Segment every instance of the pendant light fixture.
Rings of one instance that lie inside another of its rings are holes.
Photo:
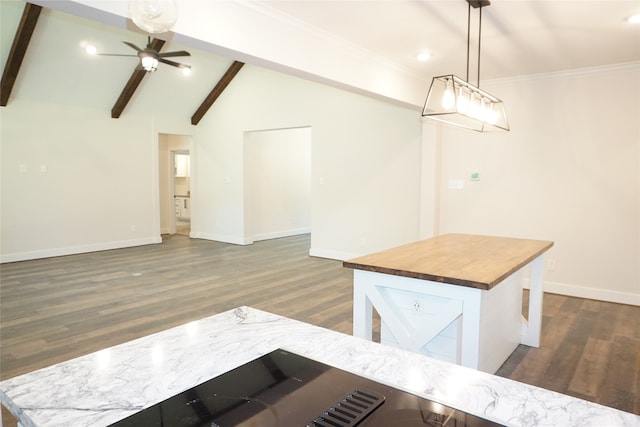
[[[175,24],[177,20],[177,5],[176,0],[129,0],[129,15],[133,22],[141,29],[148,33],[153,34],[161,33],[169,31]]]
[[[421,116],[448,124],[480,132],[509,130],[509,126],[502,101],[480,88],[480,55],[482,20],[482,8],[491,4],[489,0],[466,0],[468,4],[467,49],[467,70],[466,81],[452,74],[433,77],[422,114]],[[471,7],[479,10],[478,55],[477,87],[469,82],[469,59]]]

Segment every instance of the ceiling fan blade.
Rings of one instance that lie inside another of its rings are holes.
[[[181,68],[191,68],[190,66],[176,62],[168,60],[163,58],[159,58],[159,62],[176,67]]]
[[[138,52],[141,52],[142,50],[133,44],[129,42],[125,41],[123,41],[123,43],[130,47]]]
[[[170,57],[187,56],[191,56],[189,52],[182,50],[184,51],[176,51],[160,53],[158,55],[161,57]]]

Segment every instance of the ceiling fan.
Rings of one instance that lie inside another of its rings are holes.
[[[136,56],[140,58],[140,63],[137,68],[139,70],[144,70],[148,72],[152,72],[156,70],[159,64],[162,63],[179,68],[185,73],[190,72],[191,66],[166,59],[166,58],[171,57],[190,56],[190,53],[184,50],[180,51],[165,52],[161,53],[151,47],[151,39],[149,36],[147,45],[143,50],[130,42],[123,41],[123,43],[135,50],[138,55],[116,54],[100,54],[103,56],[126,56],[131,57]]]

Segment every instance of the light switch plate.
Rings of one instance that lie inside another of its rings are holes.
[[[448,188],[451,189],[456,189],[460,190],[464,188],[464,181],[459,179],[450,179],[448,182]]]

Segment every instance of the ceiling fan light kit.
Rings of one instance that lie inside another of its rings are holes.
[[[137,56],[140,60],[138,67],[138,69],[142,69],[148,72],[152,72],[156,71],[160,63],[162,63],[181,69],[183,74],[186,75],[190,74],[191,66],[189,65],[166,59],[170,57],[190,56],[189,52],[182,50],[183,51],[160,52],[154,48],[150,37],[148,37],[147,46],[143,49],[128,41],[123,41],[123,43],[136,51],[137,55],[119,54],[99,54],[103,56],[116,56],[133,57]]]
[[[509,131],[509,126],[503,102],[499,99],[480,88],[480,48],[482,17],[482,8],[490,4],[489,0],[466,0],[468,4],[467,49],[467,76],[466,80],[451,74],[433,77],[421,116],[451,125],[480,132],[493,131]],[[478,85],[469,84],[469,56],[470,34],[470,21],[471,7],[479,8],[478,61]]]
[[[141,65],[147,72],[151,72],[156,71],[157,68],[159,63],[158,59],[155,58],[151,55],[145,52],[141,52],[140,55]]]

